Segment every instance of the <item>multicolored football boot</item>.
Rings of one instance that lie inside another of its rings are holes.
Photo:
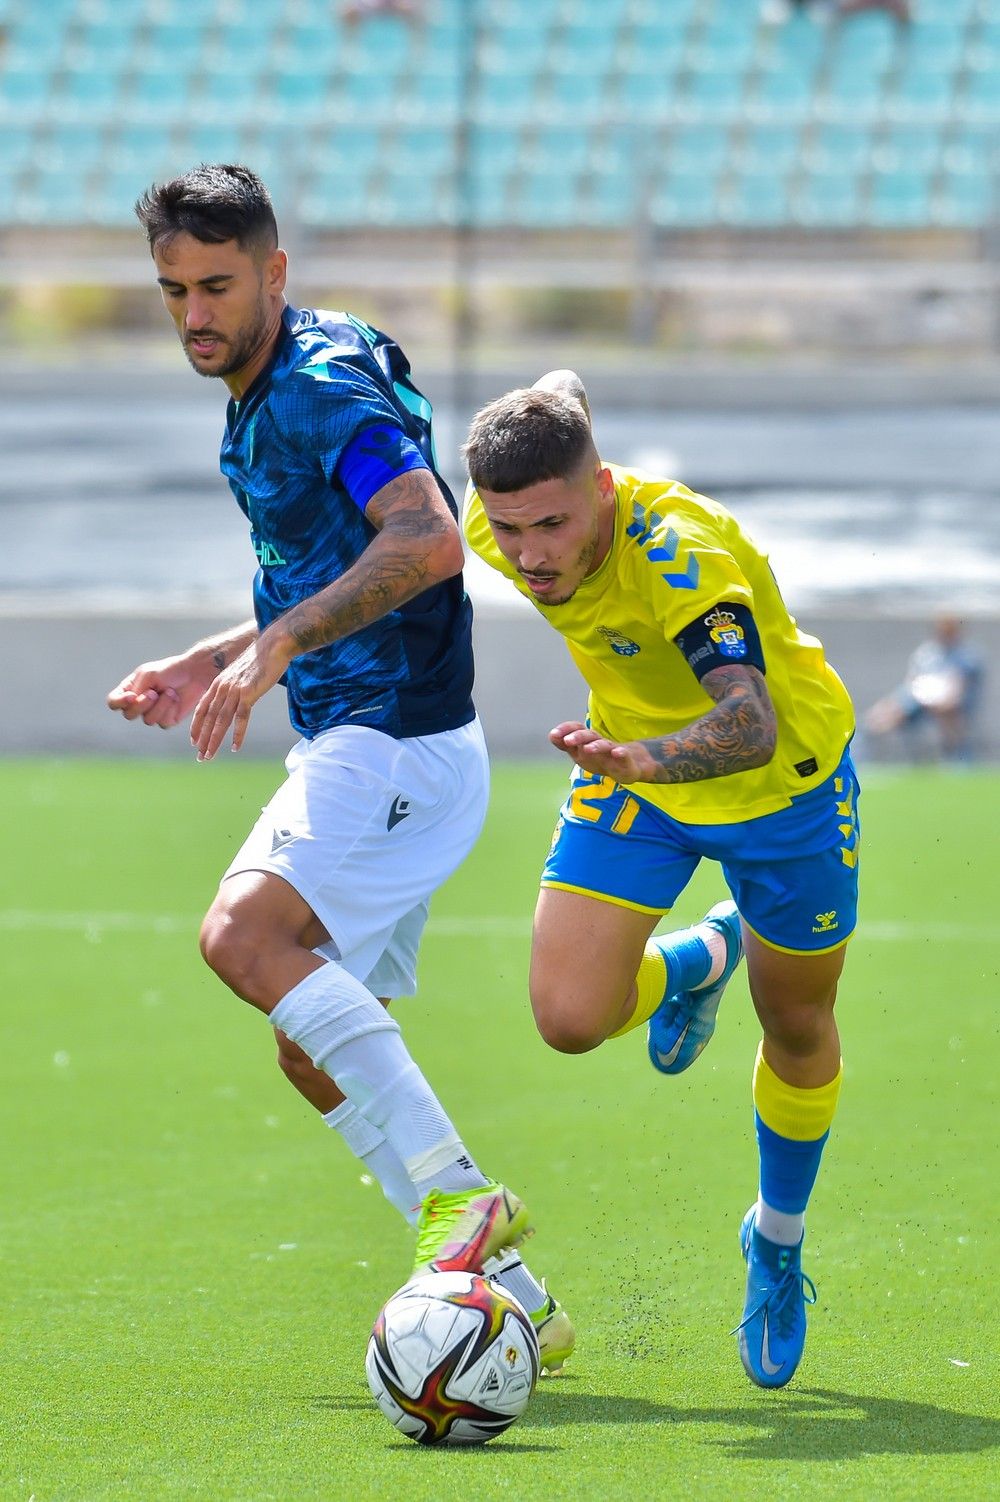
[[[467,1191],[447,1192],[434,1189],[424,1198],[417,1227],[417,1244],[413,1276],[438,1271],[463,1271],[481,1273],[485,1261],[503,1248],[516,1246],[533,1233],[528,1212],[522,1201],[496,1181]]]
[[[718,980],[713,984],[694,991],[681,991],[667,997],[649,1019],[647,1037],[650,1061],[657,1070],[675,1076],[690,1067],[707,1045],[714,1033],[718,1008],[724,991],[742,958],[743,948],[739,914],[734,903],[727,899],[713,906],[701,921],[723,933],[727,950],[726,964]]]
[[[801,1269],[801,1240],[796,1247],[782,1246],[762,1236],[756,1229],[756,1208],[755,1204],[747,1212],[740,1229],[740,1247],[747,1264],[747,1288],[743,1320],[736,1330],[742,1363],[750,1379],[758,1386],[772,1388],[784,1386],[794,1374],[803,1353],[806,1333],[805,1305],[816,1303],[816,1287]]]
[[[540,1373],[542,1377],[553,1377],[561,1374],[567,1361],[574,1351],[576,1340],[575,1327],[563,1308],[548,1291],[543,1278],[542,1286],[547,1295],[548,1303],[529,1315],[534,1326],[540,1349]]]

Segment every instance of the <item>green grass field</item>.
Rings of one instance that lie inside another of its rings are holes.
[[[757,1185],[748,1082],[757,1035],[742,974],[729,991],[713,1047],[688,1075],[667,1081],[647,1066],[641,1034],[577,1058],[547,1051],[530,1023],[525,983],[530,911],[563,779],[559,765],[499,767],[488,831],[470,861],[437,900],[423,953],[420,997],[397,1008],[410,1044],[484,1168],[504,1177],[533,1205],[538,1231],[528,1257],[577,1320],[579,1349],[566,1378],[542,1386],[522,1420],[502,1439],[477,1452],[421,1450],[392,1431],[369,1399],[362,1363],[372,1317],[408,1271],[409,1233],[338,1142],[276,1072],[267,1023],[225,991],[197,957],[196,926],[221,871],[280,770],[227,758],[219,766],[74,763],[0,764],[4,857],[0,886],[4,987],[2,1069],[2,1381],[0,1385],[0,1497],[5,1502],[370,1499],[559,1498],[982,1498],[998,1494],[997,1034],[1000,944],[991,858],[1000,786],[996,772],[873,774],[866,794],[863,926],[851,949],[840,1006],[847,1080],[809,1220],[806,1267],[819,1287],[804,1363],[791,1387],[769,1395],[746,1382],[730,1331],[741,1315],[743,1279],[735,1232]],[[722,892],[718,872],[705,866],[675,915],[686,922]]]

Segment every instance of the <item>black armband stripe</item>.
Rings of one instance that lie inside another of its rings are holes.
[[[759,633],[752,613],[747,606],[736,602],[722,602],[691,623],[675,636],[674,640],[699,680],[715,668],[734,664],[755,666],[762,674],[767,674]]]

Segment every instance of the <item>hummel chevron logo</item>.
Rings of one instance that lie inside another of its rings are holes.
[[[409,800],[398,794],[392,804],[388,814],[386,827],[389,832],[411,812]]]

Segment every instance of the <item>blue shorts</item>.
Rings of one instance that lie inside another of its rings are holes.
[[[611,779],[576,770],[569,795],[561,811],[541,880],[542,887],[568,890],[652,914],[668,913],[703,857],[718,861],[745,924],[766,944],[782,951],[820,953],[843,945],[856,927],[860,830],[858,815],[859,783],[848,749],[833,774],[816,788],[794,797],[787,808],[737,824],[685,824]]]

